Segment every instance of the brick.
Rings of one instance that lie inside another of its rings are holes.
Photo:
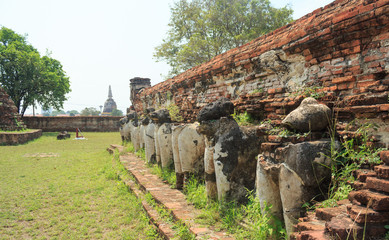
[[[276,93],[276,89],[272,88],[274,89],[269,89],[268,92],[268,94],[272,94]]]
[[[325,222],[323,221],[317,221],[317,220],[315,221],[301,222],[297,224],[296,229],[298,231],[321,231],[325,230]]]
[[[365,226],[353,222],[351,218],[345,217],[337,217],[330,222],[326,224],[326,229],[328,230],[329,234],[333,236],[333,239],[362,239],[363,235],[369,236],[369,239],[373,239],[377,237],[383,236],[386,232],[386,230],[382,224],[373,224]]]
[[[328,240],[330,239],[329,236],[326,236],[324,231],[304,231],[298,234],[297,233],[296,239],[299,240]]]
[[[374,167],[374,171],[377,173],[377,177],[383,179],[389,179],[389,166],[379,165]],[[388,211],[389,209],[389,204],[388,206]]]
[[[365,74],[367,75],[358,76],[358,81],[369,80],[375,80],[375,78],[374,74]]]
[[[362,204],[366,206],[369,204],[370,208],[377,211],[389,211],[389,196],[385,194],[377,192],[369,191],[371,190],[363,189],[365,190],[354,191],[350,192],[348,198],[352,203],[356,202]]]
[[[339,14],[332,19],[332,23],[335,24],[337,23],[353,17],[357,15],[359,13],[358,10],[353,10],[355,11],[347,12],[346,11],[341,13],[342,14]]]
[[[389,111],[389,104],[381,104],[380,107],[380,111],[385,112]]]
[[[371,170],[363,169],[359,169],[355,171],[353,175],[354,175],[357,180],[361,182],[366,182],[366,178],[369,177],[374,177],[376,176],[376,172],[375,172]]]
[[[346,211],[346,207],[347,206],[343,205],[342,206],[330,208],[320,208],[316,209],[316,217],[320,220],[329,221],[333,218],[340,215],[345,213]]]
[[[365,62],[370,62],[376,60],[382,59],[383,57],[379,55],[369,55],[371,56],[366,56],[364,59]]]
[[[376,86],[380,84],[380,81],[378,80],[376,81],[373,80],[369,81],[357,82],[357,87],[360,88],[364,88],[374,86]]]
[[[368,177],[366,180],[366,187],[370,189],[372,189],[378,191],[389,193],[389,180],[384,179],[380,179],[373,177]]]
[[[381,151],[380,153],[380,157],[383,162],[387,165],[389,165],[389,151]]]
[[[378,212],[365,206],[361,206],[353,205],[347,207],[347,212],[352,220],[359,224],[370,223],[378,223],[385,224],[389,223],[389,211],[382,211]]]
[[[276,148],[277,148],[282,145],[280,144],[282,143],[273,143],[265,142],[267,143],[262,143],[261,146],[261,151],[264,152],[274,152]]]
[[[362,190],[367,188],[366,183],[358,181],[354,181],[353,185],[352,183],[354,189],[358,190]]]
[[[341,77],[332,79],[332,83],[337,84],[346,82],[350,82],[355,81],[355,77],[353,76],[349,76],[345,77]]]

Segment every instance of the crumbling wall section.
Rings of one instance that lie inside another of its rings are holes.
[[[236,108],[241,112],[246,111],[260,119],[266,118],[278,121],[298,106],[303,99],[302,95],[313,95],[322,102],[336,110],[340,120],[350,120],[356,118],[374,118],[385,124],[387,129],[389,104],[388,99],[389,71],[389,0],[338,0],[287,25],[237,48],[228,51],[201,65],[195,67],[173,78],[141,91],[132,101],[136,111],[140,112],[149,107],[159,108],[174,103],[181,109],[181,113],[186,122],[193,122],[200,109],[207,104],[221,97],[226,97],[233,101]]]
[[[21,119],[21,117],[18,112],[18,110],[14,103],[10,97],[5,91],[4,89],[0,87],[0,132],[1,130],[8,131],[17,131],[21,130],[26,127]]]

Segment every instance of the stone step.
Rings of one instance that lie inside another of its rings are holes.
[[[389,150],[385,151],[381,151],[380,153],[380,157],[383,162],[387,165],[389,165]]]
[[[376,176],[376,172],[372,170],[366,169],[358,169],[353,172],[353,174],[356,180],[357,180],[364,183],[365,181],[366,183],[366,178],[369,177],[374,177]]]
[[[389,193],[389,180],[376,178],[377,177],[368,177],[366,180],[366,186],[368,189],[372,189],[377,191],[386,192],[384,193]]]
[[[370,223],[375,223],[388,224],[389,222],[389,211],[383,212],[384,211],[379,212],[375,211],[372,209],[365,206],[362,206],[352,205],[347,207],[347,212],[352,220],[359,224]]]
[[[365,230],[365,226],[354,222],[351,218],[344,216],[332,218],[332,220],[326,223],[326,229],[329,235],[334,239],[363,239],[364,233],[365,231],[365,239],[372,239],[376,237],[381,237],[385,235],[386,231],[383,225],[379,224],[367,225]]]
[[[385,165],[374,166],[374,170],[377,174],[377,177],[383,179],[389,179],[389,166]]]
[[[119,152],[123,152],[124,150],[124,146],[119,145],[115,144],[111,144],[110,147],[114,149],[118,149]]]
[[[110,147],[109,146],[106,150],[111,154],[115,153],[114,152],[114,149]]]
[[[357,190],[360,190],[367,189],[366,184],[365,182],[355,181],[353,182],[355,183],[352,183],[353,188]]]
[[[330,237],[325,234],[324,230],[320,230],[322,231],[304,231],[299,233],[295,233],[292,239],[292,235],[291,238],[291,239],[300,240],[330,240]]]
[[[357,191],[354,191],[350,192],[348,197],[351,202],[355,202],[355,201],[366,206],[369,202],[370,201],[371,201],[369,205],[373,210],[380,211],[389,211],[389,195],[386,195],[381,193],[375,192],[368,190],[361,190]]]
[[[320,208],[316,209],[316,216],[318,220],[329,221],[333,218],[339,216],[347,216],[347,205],[341,205],[341,206],[329,208]]]
[[[296,227],[295,227],[297,232],[308,231],[324,231],[325,229],[325,221],[315,220],[310,220],[312,221],[305,222],[301,222],[296,225]]]

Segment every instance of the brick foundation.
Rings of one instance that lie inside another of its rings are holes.
[[[13,145],[22,144],[32,140],[38,138],[42,135],[42,130],[38,129],[40,130],[33,130],[26,132],[0,132],[0,145]]]

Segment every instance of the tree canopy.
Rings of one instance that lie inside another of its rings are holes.
[[[111,113],[111,116],[123,116],[124,115],[122,111],[118,109],[113,109]]]
[[[6,27],[1,27],[0,32],[0,84],[9,95],[14,102],[19,112],[23,115],[27,108],[32,105],[39,104],[46,109],[53,107],[56,109],[61,109],[66,98],[66,94],[70,92],[70,85],[69,80],[59,61],[50,57],[49,55],[43,56],[31,45],[27,42],[26,37],[18,34]]]
[[[155,48],[154,57],[157,61],[165,61],[171,66],[170,77],[209,60],[215,56],[233,48],[243,45],[249,41],[289,23],[292,19],[293,10],[286,6],[282,8],[275,8],[271,6],[269,0],[178,0],[171,7],[171,16],[167,36],[160,45]]]
[[[100,111],[93,107],[87,107],[81,111],[80,114],[82,116],[98,116],[100,113]]]

